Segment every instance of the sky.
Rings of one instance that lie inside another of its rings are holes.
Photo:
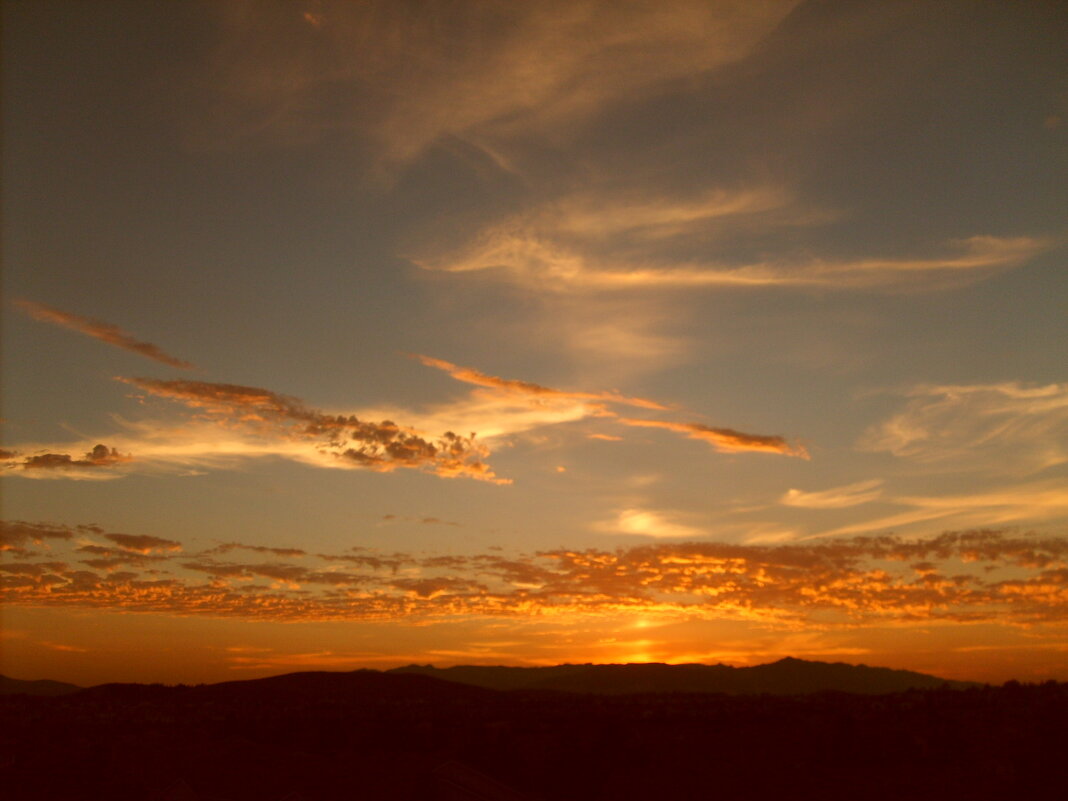
[[[1005,3],[796,0],[601,2],[222,0],[195,2],[11,0],[3,6],[2,628],[0,673],[89,684],[111,681],[209,682],[309,669],[387,668],[410,663],[531,665],[639,661],[759,664],[786,656],[889,666],[990,682],[1068,678],[1068,6],[1053,0]]]

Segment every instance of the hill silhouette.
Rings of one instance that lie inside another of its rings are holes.
[[[84,688],[73,684],[49,680],[22,680],[0,675],[0,695],[15,694],[23,694],[37,696],[56,696],[79,692]]]
[[[434,702],[448,700],[470,701],[485,695],[487,690],[470,686],[458,687],[453,683],[429,676],[414,674],[389,674],[373,670],[349,671],[306,671],[261,678],[192,686],[168,686],[157,684],[113,683],[98,685],[82,690],[81,696],[137,701],[150,698],[213,702],[239,703],[252,702],[284,705],[301,703],[340,704],[372,698],[377,702],[404,701]]]
[[[428,676],[462,684],[500,690],[531,690],[536,689],[599,694],[621,694],[666,692],[787,695],[834,691],[867,694],[881,694],[944,687],[963,689],[977,684],[967,682],[951,681],[917,672],[861,665],[808,661],[788,657],[769,664],[738,668],[722,665],[642,663],[638,664],[564,665],[549,667],[460,666],[439,669],[429,666],[412,665],[388,671],[395,674]]]
[[[764,665],[737,668],[725,665],[642,663],[620,664],[568,664],[546,667],[483,666],[467,665],[439,668],[429,665],[411,665],[382,672],[366,669],[351,671],[304,671],[263,678],[230,681],[187,688],[169,688],[159,684],[111,683],[87,688],[50,680],[26,681],[0,676],[0,693],[52,696],[80,693],[130,698],[155,697],[168,692],[192,692],[198,696],[239,698],[271,696],[288,700],[340,701],[372,693],[387,697],[435,699],[482,691],[541,690],[592,694],[697,693],[790,695],[823,692],[881,694],[936,688],[963,689],[980,686],[972,682],[954,681],[912,671],[838,663],[828,663],[787,657]]]

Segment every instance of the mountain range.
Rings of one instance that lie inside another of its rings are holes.
[[[498,691],[537,690],[592,694],[699,693],[796,695],[820,692],[841,692],[861,694],[882,694],[918,689],[965,689],[979,684],[948,680],[917,672],[869,666],[801,660],[788,657],[772,663],[745,668],[723,665],[642,663],[632,664],[567,664],[549,667],[480,666],[468,665],[440,668],[429,665],[411,665],[383,672],[364,670],[349,672],[302,672],[260,679],[224,682],[208,686],[212,692],[238,693],[259,691],[267,682],[284,692],[360,692],[372,689],[376,692],[421,694],[433,690],[436,681]],[[27,681],[0,676],[0,693],[57,696],[81,691],[77,685],[47,680]],[[136,685],[126,685],[131,693]],[[118,685],[99,685],[112,688]]]
[[[426,675],[458,683],[498,690],[550,690],[582,693],[607,694],[660,693],[664,692],[790,695],[829,691],[870,694],[878,694],[945,687],[960,689],[979,685],[969,682],[950,681],[930,675],[905,670],[803,660],[788,657],[775,662],[751,667],[693,664],[672,665],[659,663],[562,665],[549,667],[461,666],[445,668],[415,665],[394,669],[390,673]]]

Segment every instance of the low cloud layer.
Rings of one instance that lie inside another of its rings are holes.
[[[551,550],[525,555],[484,554],[439,556],[407,553],[379,554],[357,550],[346,553],[308,555],[301,549],[235,545],[188,553],[176,542],[146,535],[115,535],[94,527],[57,527],[42,523],[3,523],[3,540],[17,547],[36,541],[52,545],[46,556],[19,550],[1,567],[4,604],[92,608],[274,620],[332,620],[377,621],[445,618],[457,615],[516,618],[634,612],[690,619],[762,621],[770,625],[828,627],[947,621],[1031,624],[1060,621],[1068,614],[1068,538],[989,530],[952,531],[927,539],[878,536],[784,545],[701,543],[656,544],[617,549]],[[240,548],[257,554],[252,562],[221,558]],[[104,543],[120,545],[121,553],[103,553]]]
[[[26,300],[20,300],[15,302],[19,308],[34,319],[67,328],[114,346],[140,355],[171,367],[182,369],[190,369],[195,366],[191,363],[168,354],[152,343],[140,341],[117,326],[101,321],[67,312],[42,304]]]

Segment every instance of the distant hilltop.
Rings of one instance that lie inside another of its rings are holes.
[[[670,665],[661,663],[561,665],[550,667],[466,666],[443,668],[415,665],[394,669],[389,673],[420,674],[458,683],[498,690],[547,690],[600,694],[626,694],[676,692],[688,693],[761,694],[790,695],[832,691],[865,694],[879,694],[947,687],[958,690],[981,685],[971,682],[952,681],[917,672],[878,667],[809,661],[788,657],[772,663],[750,667],[695,664]]]
[[[362,684],[376,676],[375,686],[401,693],[413,688],[409,681],[415,677],[495,691],[545,691],[618,695],[653,693],[749,694],[796,695],[824,692],[841,692],[859,694],[885,694],[918,689],[964,689],[982,685],[972,682],[954,681],[907,670],[802,660],[788,657],[772,663],[750,667],[733,667],[725,665],[643,663],[625,664],[569,664],[547,667],[478,666],[469,665],[440,668],[429,665],[412,665],[382,672],[367,670],[348,672],[303,672],[269,678],[225,682],[209,686],[218,690],[261,687],[264,683],[282,682],[287,687],[310,689],[321,685],[333,688],[346,681]],[[47,680],[27,681],[0,676],[0,694],[55,696],[71,694],[84,689],[72,684]],[[125,685],[131,688],[144,685]]]

